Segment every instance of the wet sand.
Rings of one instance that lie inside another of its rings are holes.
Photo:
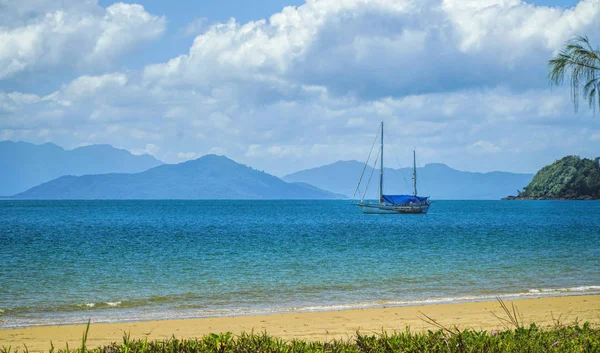
[[[488,301],[403,307],[371,308],[335,311],[291,313],[264,315],[153,321],[111,323],[107,324],[91,324],[88,337],[88,348],[122,341],[124,333],[129,333],[132,338],[165,339],[174,336],[178,338],[195,338],[210,333],[232,332],[238,334],[245,332],[266,332],[271,335],[287,339],[294,338],[308,340],[329,340],[335,338],[352,338],[358,329],[362,334],[399,331],[404,331],[408,326],[412,332],[436,328],[424,321],[424,314],[449,327],[456,326],[460,329],[490,330],[505,329],[502,323],[493,313],[501,317],[506,317],[497,301]],[[535,322],[538,326],[551,327],[557,319],[564,324],[571,324],[578,320],[582,322],[588,321],[595,325],[600,325],[600,294],[575,296],[523,299],[512,301],[506,301],[509,307],[514,304],[526,325]],[[85,325],[65,325],[21,328],[0,330],[0,346],[18,347],[22,351],[25,343],[30,351],[49,351],[51,340],[56,348],[64,348],[67,342],[70,348],[77,348],[80,344]]]

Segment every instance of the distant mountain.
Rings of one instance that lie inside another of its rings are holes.
[[[19,199],[330,199],[343,197],[310,185],[285,182],[275,176],[253,169],[222,156],[207,155],[198,159],[174,165],[162,165],[136,174],[114,174],[86,175],[78,177],[70,176],[61,177],[14,196]]]
[[[515,197],[507,197],[507,199],[525,199],[529,200],[550,199],[600,200],[600,157],[593,160],[574,156],[567,156],[549,165],[544,167],[536,174],[531,182]]]
[[[461,200],[466,199],[499,199],[522,188],[532,180],[534,174],[520,174],[504,172],[475,173],[456,170],[439,163],[433,163],[417,169],[418,177],[418,194],[424,196],[430,196],[432,200],[451,199]],[[365,163],[354,161],[339,161],[334,163],[320,167],[301,171],[286,176],[282,179],[289,182],[304,182],[329,191],[352,197]],[[387,168],[384,171],[384,192],[391,194],[412,194],[412,168],[393,169]],[[379,171],[375,169],[369,185],[366,198],[374,199],[378,197]],[[373,168],[366,167],[362,184],[366,185]],[[364,189],[364,185],[357,194],[356,198],[360,198]]]
[[[39,145],[23,142],[1,141],[0,146],[0,164],[2,168],[0,175],[0,196],[9,196],[26,190],[32,187],[65,175],[77,175],[107,173],[133,173],[143,171],[163,163],[148,155],[136,156],[125,150],[115,148],[109,145],[91,145],[70,150],[66,150],[54,144],[50,143]]]

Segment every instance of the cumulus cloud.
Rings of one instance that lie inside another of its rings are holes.
[[[422,94],[365,101],[347,97],[323,97],[318,94],[302,102],[281,101],[248,109],[232,106],[230,100],[212,100],[187,91],[176,91],[170,95],[160,90],[147,89],[145,99],[127,101],[127,105],[120,105],[114,96],[130,96],[140,94],[139,87],[129,78],[113,74],[105,76],[78,78],[47,97],[29,98],[32,103],[17,105],[11,116],[29,116],[26,121],[15,121],[0,132],[14,139],[37,140],[35,132],[45,128],[45,140],[58,142],[62,140],[92,143],[110,143],[136,152],[153,154],[162,160],[173,163],[194,158],[207,153],[224,154],[246,164],[281,175],[341,159],[363,160],[371,145],[379,121],[385,121],[390,166],[403,166],[412,149],[417,147],[421,162],[444,162],[454,167],[480,171],[500,169],[519,171],[531,171],[556,158],[556,151],[591,154],[598,148],[595,139],[600,123],[588,113],[574,116],[568,90],[551,91],[538,89],[516,92],[503,88]],[[188,115],[165,116],[172,108],[174,98],[178,106],[187,107]],[[94,89],[94,94],[81,94],[71,88],[82,83]],[[62,110],[60,116],[49,115],[58,105]],[[164,148],[152,150],[158,140]],[[21,97],[14,93],[3,96]],[[591,141],[583,146],[580,140]],[[67,100],[71,105],[60,105]]]
[[[545,68],[544,61],[574,34],[600,32],[598,0],[584,0],[572,9],[539,7],[517,0],[488,0],[484,1],[444,0],[411,1],[323,0],[311,1],[297,8],[289,7],[265,20],[239,24],[233,19],[226,23],[214,25],[196,38],[188,54],[179,56],[165,63],[150,65],[145,71],[146,80],[167,85],[193,85],[198,88],[212,89],[215,80],[256,83],[260,85],[264,95],[273,94],[284,98],[288,95],[298,95],[303,85],[326,87],[330,93],[341,95],[351,94],[369,99],[380,97],[446,91],[467,88],[506,85],[516,89],[539,87],[544,84]]]
[[[132,148],[131,153],[135,155],[141,155],[146,154],[150,155],[155,156],[158,151],[160,151],[160,147],[157,146],[153,144],[148,144],[142,149],[133,149]]]
[[[484,141],[480,140],[476,142],[467,147],[467,151],[469,151],[476,154],[492,154],[497,153],[501,151],[501,148],[489,141]]]
[[[57,91],[47,97],[47,99],[51,99],[66,105],[71,105],[73,100],[80,100],[87,97],[93,97],[99,95],[103,91],[107,93],[119,87],[123,87],[127,82],[127,78],[124,74],[115,73],[98,76],[93,76],[85,75],[77,78],[68,84],[64,85]]]
[[[54,69],[68,67],[91,67],[95,66],[108,67],[120,56],[140,43],[156,39],[165,31],[166,18],[148,14],[141,5],[135,4],[116,3],[106,8],[101,7],[92,1],[67,1],[63,8],[58,1],[39,1],[11,1],[3,5],[0,17],[3,21],[0,27],[0,80],[11,78],[23,72],[31,72],[47,69]]]
[[[177,158],[182,161],[185,161],[193,159],[199,156],[194,152],[178,152],[177,154]]]
[[[515,0],[487,0],[479,1],[437,0],[416,1],[398,0],[316,0],[299,7],[289,7],[265,20],[239,24],[235,20],[206,27],[195,39],[188,53],[165,62],[148,65],[141,74],[117,72],[82,75],[44,96],[0,91],[0,136],[35,141],[42,137],[71,148],[76,143],[109,143],[141,153],[150,153],[171,164],[209,153],[224,154],[248,165],[281,175],[341,159],[365,159],[380,121],[385,121],[389,161],[399,167],[413,148],[417,148],[421,162],[443,162],[459,169],[482,171],[499,169],[531,172],[565,154],[593,155],[599,148],[600,121],[584,111],[574,116],[568,88],[548,89],[546,63],[563,42],[575,34],[599,35],[600,31],[600,1],[584,0],[571,9],[540,7]],[[109,50],[98,35],[89,52]],[[100,9],[95,16],[108,17],[108,9]],[[127,8],[135,13],[140,8]]]
[[[18,92],[5,93],[0,91],[0,114],[4,113],[5,114],[18,111],[21,108],[26,105],[30,105],[39,102],[42,98],[34,94],[26,94]]]

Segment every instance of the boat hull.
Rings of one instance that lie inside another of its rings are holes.
[[[430,205],[429,203],[425,204],[403,205],[391,205],[379,204],[361,203],[357,205],[361,208],[363,213],[368,214],[426,214]]]

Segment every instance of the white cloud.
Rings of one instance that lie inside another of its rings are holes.
[[[279,145],[279,144],[263,146],[259,144],[251,144],[245,152],[243,156],[255,158],[260,157],[264,157],[277,159],[296,158],[305,156],[307,151],[306,147],[298,145]]]
[[[193,159],[197,157],[198,156],[197,153],[193,152],[178,152],[177,154],[177,158],[182,161],[185,161]]]
[[[418,149],[421,162],[444,162],[454,167],[470,170],[506,170],[529,171],[564,154],[571,153],[593,154],[600,146],[592,141],[581,149],[580,138],[590,139],[590,133],[600,128],[600,121],[582,113],[574,116],[568,90],[513,92],[503,88],[427,94],[365,101],[342,97],[323,98],[318,93],[300,103],[280,101],[260,106],[231,108],[231,101],[226,98],[205,106],[206,99],[187,91],[176,91],[177,104],[196,115],[163,119],[164,113],[172,107],[172,97],[159,90],[148,90],[144,98],[122,107],[113,97],[131,95],[132,90],[137,92],[136,84],[128,79],[125,85],[116,84],[109,89],[97,89],[95,95],[69,95],[66,88],[51,96],[61,96],[71,102],[58,118],[48,114],[58,103],[50,98],[21,106],[10,114],[12,125],[1,124],[0,128],[12,130],[11,138],[35,141],[38,137],[20,131],[45,129],[44,139],[58,143],[66,138],[64,131],[57,132],[60,128],[68,130],[71,136],[65,146],[78,142],[110,143],[140,153],[154,153],[157,158],[172,163],[197,157],[207,153],[223,154],[254,167],[281,175],[287,173],[343,159],[363,160],[371,146],[379,121],[386,122],[386,145],[390,148],[388,160],[391,166],[402,166],[402,156],[409,155],[413,147]],[[107,108],[94,119],[81,119],[95,113],[107,103]],[[168,149],[150,149],[158,141]],[[176,151],[197,151],[195,155]],[[553,110],[546,109],[548,102],[552,102]],[[146,143],[147,147],[140,149],[139,142]],[[17,116],[28,116],[27,120],[19,120]],[[108,124],[109,116],[116,117]],[[90,82],[106,82],[100,79]]]
[[[101,90],[105,90],[109,92],[119,87],[123,87],[127,82],[127,77],[123,74],[114,73],[97,76],[84,75],[77,78],[68,84],[63,86],[56,92],[46,97],[48,99],[52,99],[57,101],[68,102],[79,99],[96,96]]]
[[[130,131],[130,136],[134,138],[134,139],[147,141],[150,140],[155,141],[162,140],[163,137],[159,132],[149,131],[135,128]]]
[[[5,130],[0,130],[0,141],[3,140],[11,140],[15,135],[15,131],[10,129],[3,129]]]
[[[12,28],[24,26],[29,22],[40,18],[49,13],[64,9],[70,9],[77,12],[93,12],[98,10],[97,0],[63,0],[59,1],[53,0],[22,0],[18,1],[2,0],[0,4],[2,7],[2,11],[0,11],[0,23],[5,27]]]
[[[141,155],[146,154],[154,156],[160,151],[160,147],[156,145],[152,144],[148,144],[142,149],[133,149],[132,148],[131,153],[135,155]]]
[[[546,63],[563,41],[575,33],[600,34],[599,0],[583,0],[576,8],[564,10],[538,7],[518,1],[487,0],[483,1],[324,0],[308,2],[299,8],[289,7],[267,20],[242,24],[232,21],[207,27],[195,40],[188,54],[146,67],[143,73],[84,74],[45,96],[0,92],[0,132],[12,139],[47,139],[68,147],[81,142],[109,143],[140,153],[150,153],[171,164],[209,153],[223,154],[254,167],[281,175],[341,159],[365,159],[380,121],[386,122],[386,144],[393,152],[387,153],[390,166],[410,159],[412,149],[417,148],[421,163],[443,162],[457,168],[480,171],[493,170],[531,171],[566,154],[594,155],[600,147],[594,133],[600,130],[600,120],[583,111],[574,116],[568,88],[548,89]],[[140,14],[138,7],[119,12]],[[138,22],[151,21],[141,15]],[[108,10],[100,9],[102,19]],[[110,50],[101,43],[101,51]]]
[[[467,150],[473,153],[478,154],[492,154],[497,153],[501,151],[501,148],[489,141],[484,141],[480,140],[476,142],[467,147]]]
[[[289,7],[265,20],[239,24],[233,19],[226,23],[214,25],[196,38],[188,54],[179,56],[165,63],[148,66],[144,73],[146,80],[169,86],[192,86],[199,90],[213,90],[216,82],[236,84],[232,92],[244,97],[258,93],[263,98],[275,95],[284,99],[290,95],[297,97],[303,84],[326,87],[330,93],[343,95],[354,94],[366,99],[438,91],[450,91],[476,87],[511,86],[518,89],[545,86],[546,60],[568,39],[575,34],[586,33],[593,35],[600,32],[600,7],[597,0],[584,0],[571,9],[539,7],[517,0],[498,0],[474,1],[454,0],[413,2],[406,0],[322,0],[309,2],[297,8]]]
[[[69,67],[110,67],[118,56],[128,51],[140,43],[158,38],[165,30],[166,22],[165,18],[148,14],[141,5],[133,4],[116,3],[106,8],[102,8],[92,1],[75,2],[67,1],[65,7],[57,6],[59,2],[39,1],[10,2],[2,6],[3,13],[0,17],[8,21],[0,29],[0,80],[13,77],[21,73],[49,69]],[[7,20],[12,15],[15,19]]]
[[[0,91],[0,114],[14,112],[26,105],[30,105],[39,102],[42,98],[38,96],[33,94],[24,94],[19,92],[15,92],[7,93]]]

